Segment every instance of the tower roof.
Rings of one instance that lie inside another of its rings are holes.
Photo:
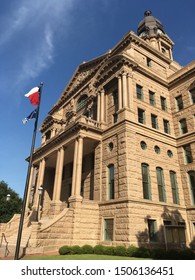
[[[144,19],[139,23],[137,31],[138,36],[143,37],[148,36],[146,37],[152,38],[150,37],[155,37],[159,34],[165,33],[162,23],[157,19],[153,16],[150,10],[146,10],[144,14]]]

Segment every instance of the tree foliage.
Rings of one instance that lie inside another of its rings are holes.
[[[0,223],[5,223],[9,221],[13,216],[15,213],[19,213],[21,212],[22,204],[22,200],[16,192],[7,185],[8,184],[3,181],[0,181]],[[8,201],[7,198],[8,193],[10,195],[10,199]]]

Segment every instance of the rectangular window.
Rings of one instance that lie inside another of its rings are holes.
[[[151,105],[155,106],[155,93],[149,90],[149,101]]]
[[[114,219],[105,219],[104,222],[104,240],[107,241],[113,241],[113,231]]]
[[[139,108],[138,109],[138,122],[144,124],[145,124],[145,111]]]
[[[175,98],[176,100],[177,110],[179,111],[183,109],[184,108],[183,103],[182,95],[180,95]]]
[[[166,202],[165,192],[164,181],[163,169],[159,167],[157,167],[156,170],[157,179],[158,191],[159,197],[159,201],[164,202]]]
[[[112,164],[108,166],[108,199],[111,200],[109,199],[114,199],[114,165]]]
[[[163,119],[164,131],[165,133],[170,134],[170,124],[168,120]]]
[[[158,120],[156,115],[151,114],[151,123],[153,128],[158,129]]]
[[[118,115],[116,114],[117,113],[113,114],[113,123],[117,123],[118,119]]]
[[[189,171],[188,173],[190,186],[191,190],[192,204],[195,205],[195,171]]]
[[[174,171],[170,171],[170,177],[171,185],[172,193],[173,203],[175,204],[179,204],[179,199],[178,190],[176,177],[176,173]]]
[[[183,147],[185,159],[185,163],[192,163],[193,162],[192,151],[191,153],[191,148],[190,144],[188,144],[184,146]]]
[[[195,88],[194,88],[189,91],[190,93],[191,103],[194,104],[195,104]]]
[[[136,85],[136,90],[137,98],[141,100],[143,100],[143,87],[137,84]]]
[[[113,95],[113,103],[115,106],[117,111],[118,109],[118,92],[115,90],[112,95]]]
[[[144,163],[141,165],[142,171],[142,180],[143,194],[143,198],[146,199],[151,199],[150,184],[149,168],[149,165]]]
[[[161,107],[163,111],[167,111],[167,109],[166,98],[161,96],[160,98],[161,102]]]
[[[182,118],[179,122],[180,124],[180,128],[181,134],[184,134],[188,132],[187,123],[185,117],[183,120]]]
[[[157,240],[157,233],[156,224],[156,220],[148,219],[148,230],[149,240],[152,242],[156,242]]]

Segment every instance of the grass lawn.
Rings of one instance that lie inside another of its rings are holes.
[[[21,259],[24,260],[144,260],[140,258],[135,258],[119,256],[102,255],[88,254],[83,254],[81,255],[61,255],[39,256],[26,256]],[[149,258],[145,260],[150,260]]]

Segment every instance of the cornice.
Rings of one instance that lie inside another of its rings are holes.
[[[47,116],[41,125],[39,129],[39,131],[44,132],[46,129],[54,124],[58,124],[62,125],[64,122],[61,118],[61,120],[53,118],[53,117],[49,115],[50,116]]]

